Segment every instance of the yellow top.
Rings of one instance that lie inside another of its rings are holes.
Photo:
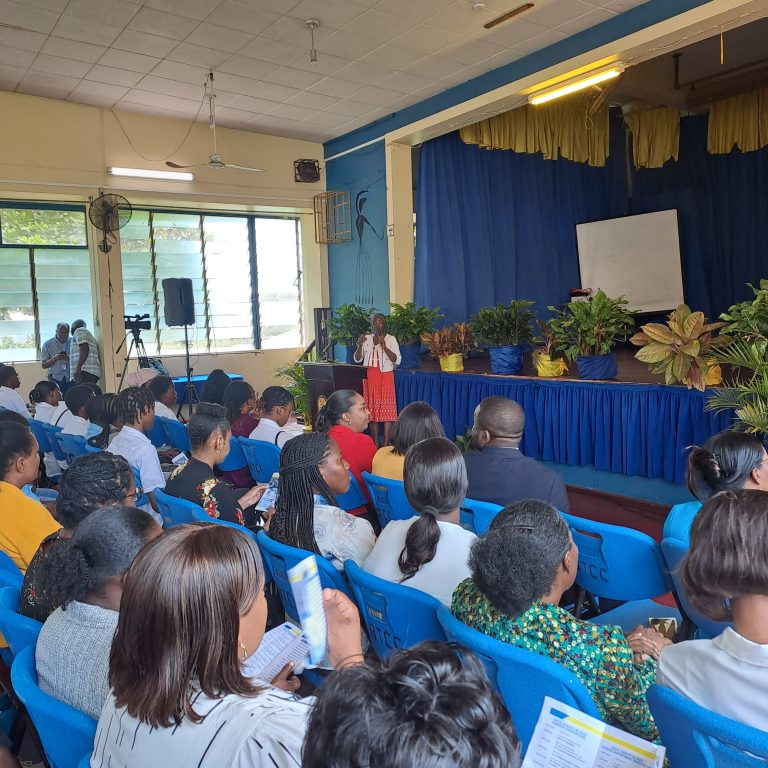
[[[43,539],[62,528],[44,506],[28,497],[18,488],[0,480],[0,549],[9,555],[24,573]]]
[[[387,446],[379,449],[373,457],[371,473],[384,478],[403,481],[404,456],[398,455],[393,452],[392,446]]]

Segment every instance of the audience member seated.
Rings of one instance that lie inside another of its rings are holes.
[[[30,414],[21,396],[16,391],[20,386],[20,382],[18,374],[12,366],[4,365],[0,365],[0,407],[13,411],[30,420]]]
[[[142,387],[133,387],[122,390],[116,397],[116,416],[124,425],[109,445],[110,452],[124,457],[130,465],[139,471],[142,491],[148,495],[149,503],[141,506],[144,510],[154,515],[156,520],[161,523],[153,493],[156,488],[165,488],[165,477],[163,473],[157,451],[145,433],[150,431],[154,422],[154,396],[149,389]]]
[[[406,520],[394,520],[388,523],[381,533],[373,550],[364,563],[364,569],[378,577],[418,589],[431,595],[450,607],[453,592],[457,585],[470,576],[468,561],[471,546],[476,540],[475,534],[461,528],[459,524],[460,506],[466,495],[467,482],[465,465],[460,451],[452,442],[443,437],[432,437],[417,443],[410,448],[405,458],[405,493],[410,504],[419,516]]]
[[[174,421],[178,421],[176,414],[170,407],[176,403],[176,389],[172,379],[168,376],[155,376],[147,382],[145,386],[152,392],[155,400],[155,417],[162,417]]]
[[[116,395],[111,393],[96,395],[86,403],[86,413],[89,421],[89,425],[86,431],[86,439],[89,445],[106,450],[114,438],[119,432],[122,426],[116,414]]]
[[[259,420],[255,414],[258,407],[258,399],[252,386],[244,381],[231,381],[224,390],[223,401],[231,427],[232,437],[248,437],[258,424]],[[249,468],[247,466],[234,470],[227,471],[222,473],[229,483],[236,488],[250,488],[255,484]]]
[[[494,396],[483,399],[475,410],[472,437],[473,450],[464,454],[468,477],[468,498],[505,506],[524,499],[538,499],[546,502],[561,511],[568,511],[568,500],[564,482],[558,474],[535,460],[523,455],[519,449],[524,427],[524,414],[522,409],[515,401],[501,397]]]
[[[227,386],[231,381],[227,374],[221,369],[214,369],[208,376],[202,387],[200,397],[200,402],[205,402],[214,403],[222,405],[223,401],[224,392]]]
[[[698,501],[680,503],[671,508],[665,521],[663,532],[663,537],[677,539],[684,542],[688,542],[691,525],[703,502],[720,491],[743,489],[752,489],[768,491],[768,455],[759,438],[752,434],[733,431],[724,431],[709,438],[702,447],[694,447],[688,457],[687,482],[688,488]]]
[[[19,613],[43,622],[60,604],[50,592],[47,565],[49,555],[67,540],[80,522],[98,508],[116,505],[133,505],[136,500],[136,491],[133,474],[125,458],[106,452],[77,457],[62,476],[55,508],[57,521],[62,527],[41,542],[25,573],[20,596]]]
[[[123,381],[123,387],[138,387],[147,386],[150,381],[151,381],[159,375],[155,369],[150,367],[151,368],[140,368],[131,372],[127,373]]]
[[[338,445],[323,433],[305,433],[287,442],[281,453],[279,489],[275,512],[270,521],[269,533],[272,538],[285,544],[319,554],[341,571],[345,560],[350,559],[361,566],[375,545],[375,537],[371,524],[338,508],[336,497],[349,489],[349,466],[342,456]]]
[[[93,391],[87,385],[76,385],[68,389],[64,398],[69,412],[69,416],[66,420],[66,424],[62,427],[62,434],[85,436],[88,428],[88,424],[86,408],[88,402],[95,397]]]
[[[54,413],[62,398],[61,390],[55,381],[42,380],[36,384],[35,388],[29,393],[30,400],[35,406],[34,419],[43,423],[50,424]],[[43,459],[46,475],[51,478],[61,475],[61,469],[52,451],[47,451]]]
[[[403,481],[403,471],[405,456],[409,448],[422,440],[435,437],[445,437],[442,425],[437,414],[431,406],[423,402],[412,402],[401,411],[393,425],[391,435],[392,445],[379,448],[372,460],[372,473],[378,476],[395,480]]]
[[[133,562],[125,581],[118,625],[110,656],[109,677],[112,691],[101,714],[95,740],[94,765],[127,765],[145,768],[188,768],[192,766],[267,768],[297,768],[301,763],[301,748],[313,699],[299,700],[292,692],[298,686],[288,667],[270,683],[244,677],[240,664],[258,649],[265,631],[267,608],[264,592],[264,572],[257,544],[248,536],[224,525],[176,526],[146,547]],[[358,609],[342,593],[325,589],[323,598],[328,624],[328,645],[330,656],[337,668],[362,661]]]
[[[362,476],[362,471],[370,472],[372,468],[372,461],[377,449],[371,437],[365,433],[370,420],[370,415],[362,395],[352,390],[338,390],[331,395],[319,411],[316,425],[317,431],[327,433],[337,444],[345,461],[349,464],[349,468],[364,492],[368,495]],[[365,505],[348,511],[357,516],[368,514],[368,509]]]
[[[353,666],[333,674],[318,691],[317,701],[310,715],[303,753],[302,768],[349,768],[353,766],[379,766],[383,768],[414,768],[420,766],[436,768],[515,768],[520,765],[519,746],[511,720],[500,698],[489,682],[482,664],[474,654],[430,641],[409,650],[398,650],[385,661]]]
[[[188,427],[192,458],[185,464],[175,469],[166,483],[165,492],[173,496],[186,499],[202,506],[209,516],[253,528],[258,524],[259,514],[254,508],[267,486],[257,486],[250,489],[234,489],[223,480],[214,474],[214,466],[229,454],[231,434],[226,410],[223,406],[200,402],[191,418]]]
[[[461,584],[454,593],[452,611],[465,624],[497,639],[553,659],[575,674],[590,692],[601,715],[607,722],[649,740],[657,740],[658,734],[645,699],[647,688],[655,681],[657,660],[661,649],[670,642],[654,630],[636,627],[627,638],[619,627],[593,624],[579,620],[559,606],[563,594],[574,584],[578,565],[578,551],[566,522],[554,507],[541,501],[527,500],[508,507],[495,518],[490,528],[473,546],[470,558],[472,577]]]
[[[664,649],[660,658],[657,682],[674,690],[709,710],[764,731],[768,722],[768,700],[764,697],[768,684],[768,531],[768,492],[735,489],[715,494],[703,504],[690,529],[690,549],[680,568],[680,575],[687,597],[697,610],[714,621],[730,621],[734,624],[713,639],[691,640]]]
[[[66,420],[69,416],[69,410],[62,395],[59,402],[51,415],[49,423],[55,426],[63,427],[66,423]]]
[[[262,415],[256,427],[249,435],[250,439],[257,440],[270,443],[282,448],[288,440],[296,436],[295,432],[284,429],[290,418],[295,408],[294,398],[288,390],[280,386],[270,386],[265,389],[261,398],[261,411]]]
[[[26,571],[40,544],[46,537],[56,532],[60,526],[43,505],[24,494],[22,488],[37,481],[40,461],[37,441],[27,425],[4,419],[0,424],[0,549],[6,553],[22,571]]]
[[[145,513],[133,507],[115,506],[95,511],[79,524],[69,539],[50,554],[46,567],[49,593],[60,606],[46,619],[38,638],[35,656],[40,689],[97,720],[109,694],[109,655],[116,627],[125,573],[142,547],[163,532],[159,525]]]

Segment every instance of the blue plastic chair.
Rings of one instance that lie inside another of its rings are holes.
[[[165,434],[165,442],[180,451],[191,451],[191,446],[189,440],[188,431],[186,425],[174,420],[161,417],[156,417],[155,421],[159,422]]]
[[[708,710],[674,691],[659,685],[653,685],[648,689],[647,700],[665,747],[671,768],[686,768],[691,765],[700,768],[765,768],[768,757],[768,732],[751,727]]]
[[[677,599],[685,614],[698,629],[696,637],[700,639],[705,638],[712,638],[720,634],[726,628],[733,625],[729,622],[719,622],[709,619],[694,609],[687,598],[681,581],[678,575],[678,569],[689,548],[687,542],[671,538],[664,538],[661,544],[662,553],[666,563]]]
[[[166,436],[165,431],[159,417],[156,417],[153,423],[153,425],[150,431],[145,433],[154,447],[159,448],[166,444]]]
[[[137,489],[142,488],[142,484],[141,479],[140,472],[137,467],[132,466],[131,468],[133,472],[135,485]],[[141,496],[138,497],[134,503],[136,507],[140,507],[149,504],[149,499],[146,493],[142,492]]]
[[[659,544],[649,536],[633,529],[612,525],[561,513],[570,527],[573,538],[579,549],[577,585],[593,595],[612,600],[627,602],[590,620],[597,624],[616,624],[627,632],[639,624],[646,625],[649,618],[675,618],[680,626],[681,616],[678,610],[655,602],[651,598],[662,596],[671,591],[672,585]]]
[[[154,491],[154,496],[165,527],[167,528],[175,526],[198,522],[210,523],[214,521],[204,510],[201,506],[183,498],[174,497],[158,489]]]
[[[77,457],[87,454],[86,441],[83,436],[67,434],[62,433],[57,435],[58,440],[66,461],[70,463]]]
[[[230,472],[245,468],[248,464],[243,448],[238,438],[233,436],[230,441],[230,449],[226,457],[217,465],[219,469],[224,472]],[[278,462],[279,460],[279,451],[278,453]]]
[[[393,649],[411,647],[427,640],[446,641],[445,633],[437,618],[437,610],[442,604],[437,599],[417,589],[381,579],[364,571],[351,560],[346,560],[345,572],[349,580],[372,646],[380,658],[385,659]]]
[[[517,734],[521,741],[524,753],[531,738],[546,695],[598,719],[602,719],[588,691],[578,677],[563,666],[548,658],[497,640],[468,627],[451,614],[447,608],[441,606],[437,612],[437,617],[449,640],[457,643],[479,656],[485,665],[490,679],[499,692],[514,723]]]
[[[44,427],[44,423],[35,419],[31,419],[29,423],[31,431],[32,431],[38,443],[39,449],[44,453],[48,453],[53,451],[48,435]]]
[[[392,520],[409,519],[417,515],[409,504],[405,494],[403,482],[363,472],[362,476],[373,504],[382,529]]]
[[[90,768],[90,762],[92,755],[91,751],[87,754],[86,754],[76,768]]]
[[[49,424],[43,423],[42,424],[43,429],[47,436],[51,452],[53,453],[57,461],[66,461],[66,458],[58,441],[57,436],[64,428]]]
[[[23,573],[10,556],[4,551],[0,550],[0,571],[9,574],[18,580],[19,589],[23,581]]]
[[[92,752],[97,722],[87,715],[45,693],[39,688],[35,664],[35,648],[31,646],[24,649],[15,657],[11,669],[11,679],[14,691],[19,699],[25,706],[41,740],[49,765],[53,768],[77,768],[82,759],[83,755]]]
[[[96,446],[90,445],[86,439],[85,448],[86,454],[90,454],[102,452],[104,449]]]
[[[20,589],[9,586],[5,586],[0,589],[0,631],[8,643],[14,658],[25,648],[29,646],[35,647],[43,623],[18,613]]]
[[[339,508],[345,511],[353,510],[368,504],[368,499],[354,475],[350,471],[350,485],[349,490],[345,493],[337,496],[337,503]]]
[[[460,510],[460,525],[467,530],[474,532],[479,536],[487,531],[492,521],[495,517],[503,508],[502,506],[488,502],[475,500],[467,498],[463,503]]]
[[[280,459],[280,448],[269,442],[254,440],[247,438],[241,437],[236,439],[242,449],[253,480],[258,483],[268,483],[274,473],[279,471]]]

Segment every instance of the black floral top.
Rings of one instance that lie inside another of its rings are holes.
[[[175,469],[167,481],[164,491],[170,495],[185,499],[201,506],[211,518],[217,518],[251,528],[256,527],[258,516],[253,507],[243,510],[239,504],[239,499],[248,489],[235,489],[220,478],[216,477],[211,467],[193,457],[184,465]]]
[[[46,589],[46,572],[45,564],[50,552],[62,541],[61,530],[44,538],[30,563],[25,574],[21,590],[19,605],[19,614],[44,622],[53,611],[60,606],[59,602],[54,600]]]

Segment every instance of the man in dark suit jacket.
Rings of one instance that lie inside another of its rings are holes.
[[[558,474],[537,461],[522,454],[518,447],[522,437],[524,425],[524,414],[522,409],[515,401],[501,397],[493,396],[485,399],[475,408],[472,435],[473,450],[464,454],[469,484],[467,492],[468,498],[506,506],[520,500],[535,499],[545,501],[561,511],[568,512],[568,500],[564,482]]]

